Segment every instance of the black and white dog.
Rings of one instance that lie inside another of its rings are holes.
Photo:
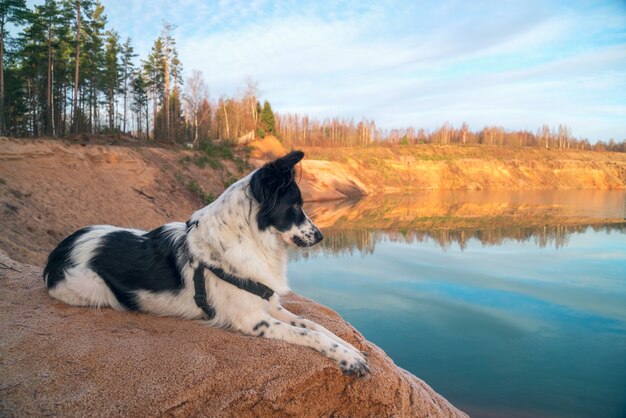
[[[44,272],[44,280],[51,296],[71,305],[97,307],[108,306],[120,310],[130,310],[195,319],[204,319],[209,325],[237,330],[247,335],[269,338],[310,347],[335,360],[345,373],[363,376],[370,370],[362,352],[320,325],[293,314],[281,306],[279,296],[289,292],[286,274],[288,244],[304,247],[315,245],[324,237],[303,211],[301,193],[294,179],[294,167],[305,155],[299,151],[294,151],[271,162],[230,186],[215,202],[195,212],[187,223],[170,223],[148,232],[111,226],[90,226],[77,231],[62,241],[50,254]]]

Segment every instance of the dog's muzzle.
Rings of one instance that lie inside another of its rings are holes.
[[[307,222],[304,226],[289,234],[289,237],[293,243],[299,247],[311,247],[319,242],[324,239],[324,234],[308,219]]]
[[[323,239],[323,235],[321,231],[316,227],[312,226],[311,230],[305,232],[301,234],[294,235],[290,238],[294,244],[299,247],[309,247],[314,245],[318,243]]]

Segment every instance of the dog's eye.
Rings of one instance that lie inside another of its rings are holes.
[[[299,210],[301,209],[301,204],[299,203],[295,203],[293,206],[294,209]]]

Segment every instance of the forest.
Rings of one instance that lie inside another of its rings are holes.
[[[30,9],[24,0],[0,0],[0,135],[19,137],[63,137],[86,134],[113,134],[130,139],[156,143],[179,143],[196,148],[204,141],[226,140],[240,142],[272,133],[288,147],[322,146],[335,147],[381,145],[396,146],[420,144],[487,145],[509,147],[538,147],[552,149],[577,149],[626,152],[626,140],[605,142],[573,137],[570,127],[561,124],[556,127],[544,125],[535,131],[508,130],[500,126],[489,126],[473,132],[465,122],[459,128],[447,123],[432,131],[421,128],[380,129],[373,120],[365,118],[357,122],[350,118],[317,118],[291,113],[274,113],[269,101],[259,102],[259,84],[253,79],[242,80],[242,87],[231,97],[210,98],[208,85],[202,72],[194,70],[185,73],[177,48],[173,25],[165,21],[147,56],[141,58],[135,52],[131,39],[108,27],[104,6],[97,0],[46,0]]]

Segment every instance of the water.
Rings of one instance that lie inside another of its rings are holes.
[[[371,341],[383,348],[396,363],[419,377],[461,409],[476,417],[626,417],[626,228],[625,192],[545,192],[489,193],[474,192],[460,197],[458,193],[425,193],[376,201],[310,205],[309,210],[325,228],[325,246],[294,255],[288,269],[293,290],[335,309]]]

